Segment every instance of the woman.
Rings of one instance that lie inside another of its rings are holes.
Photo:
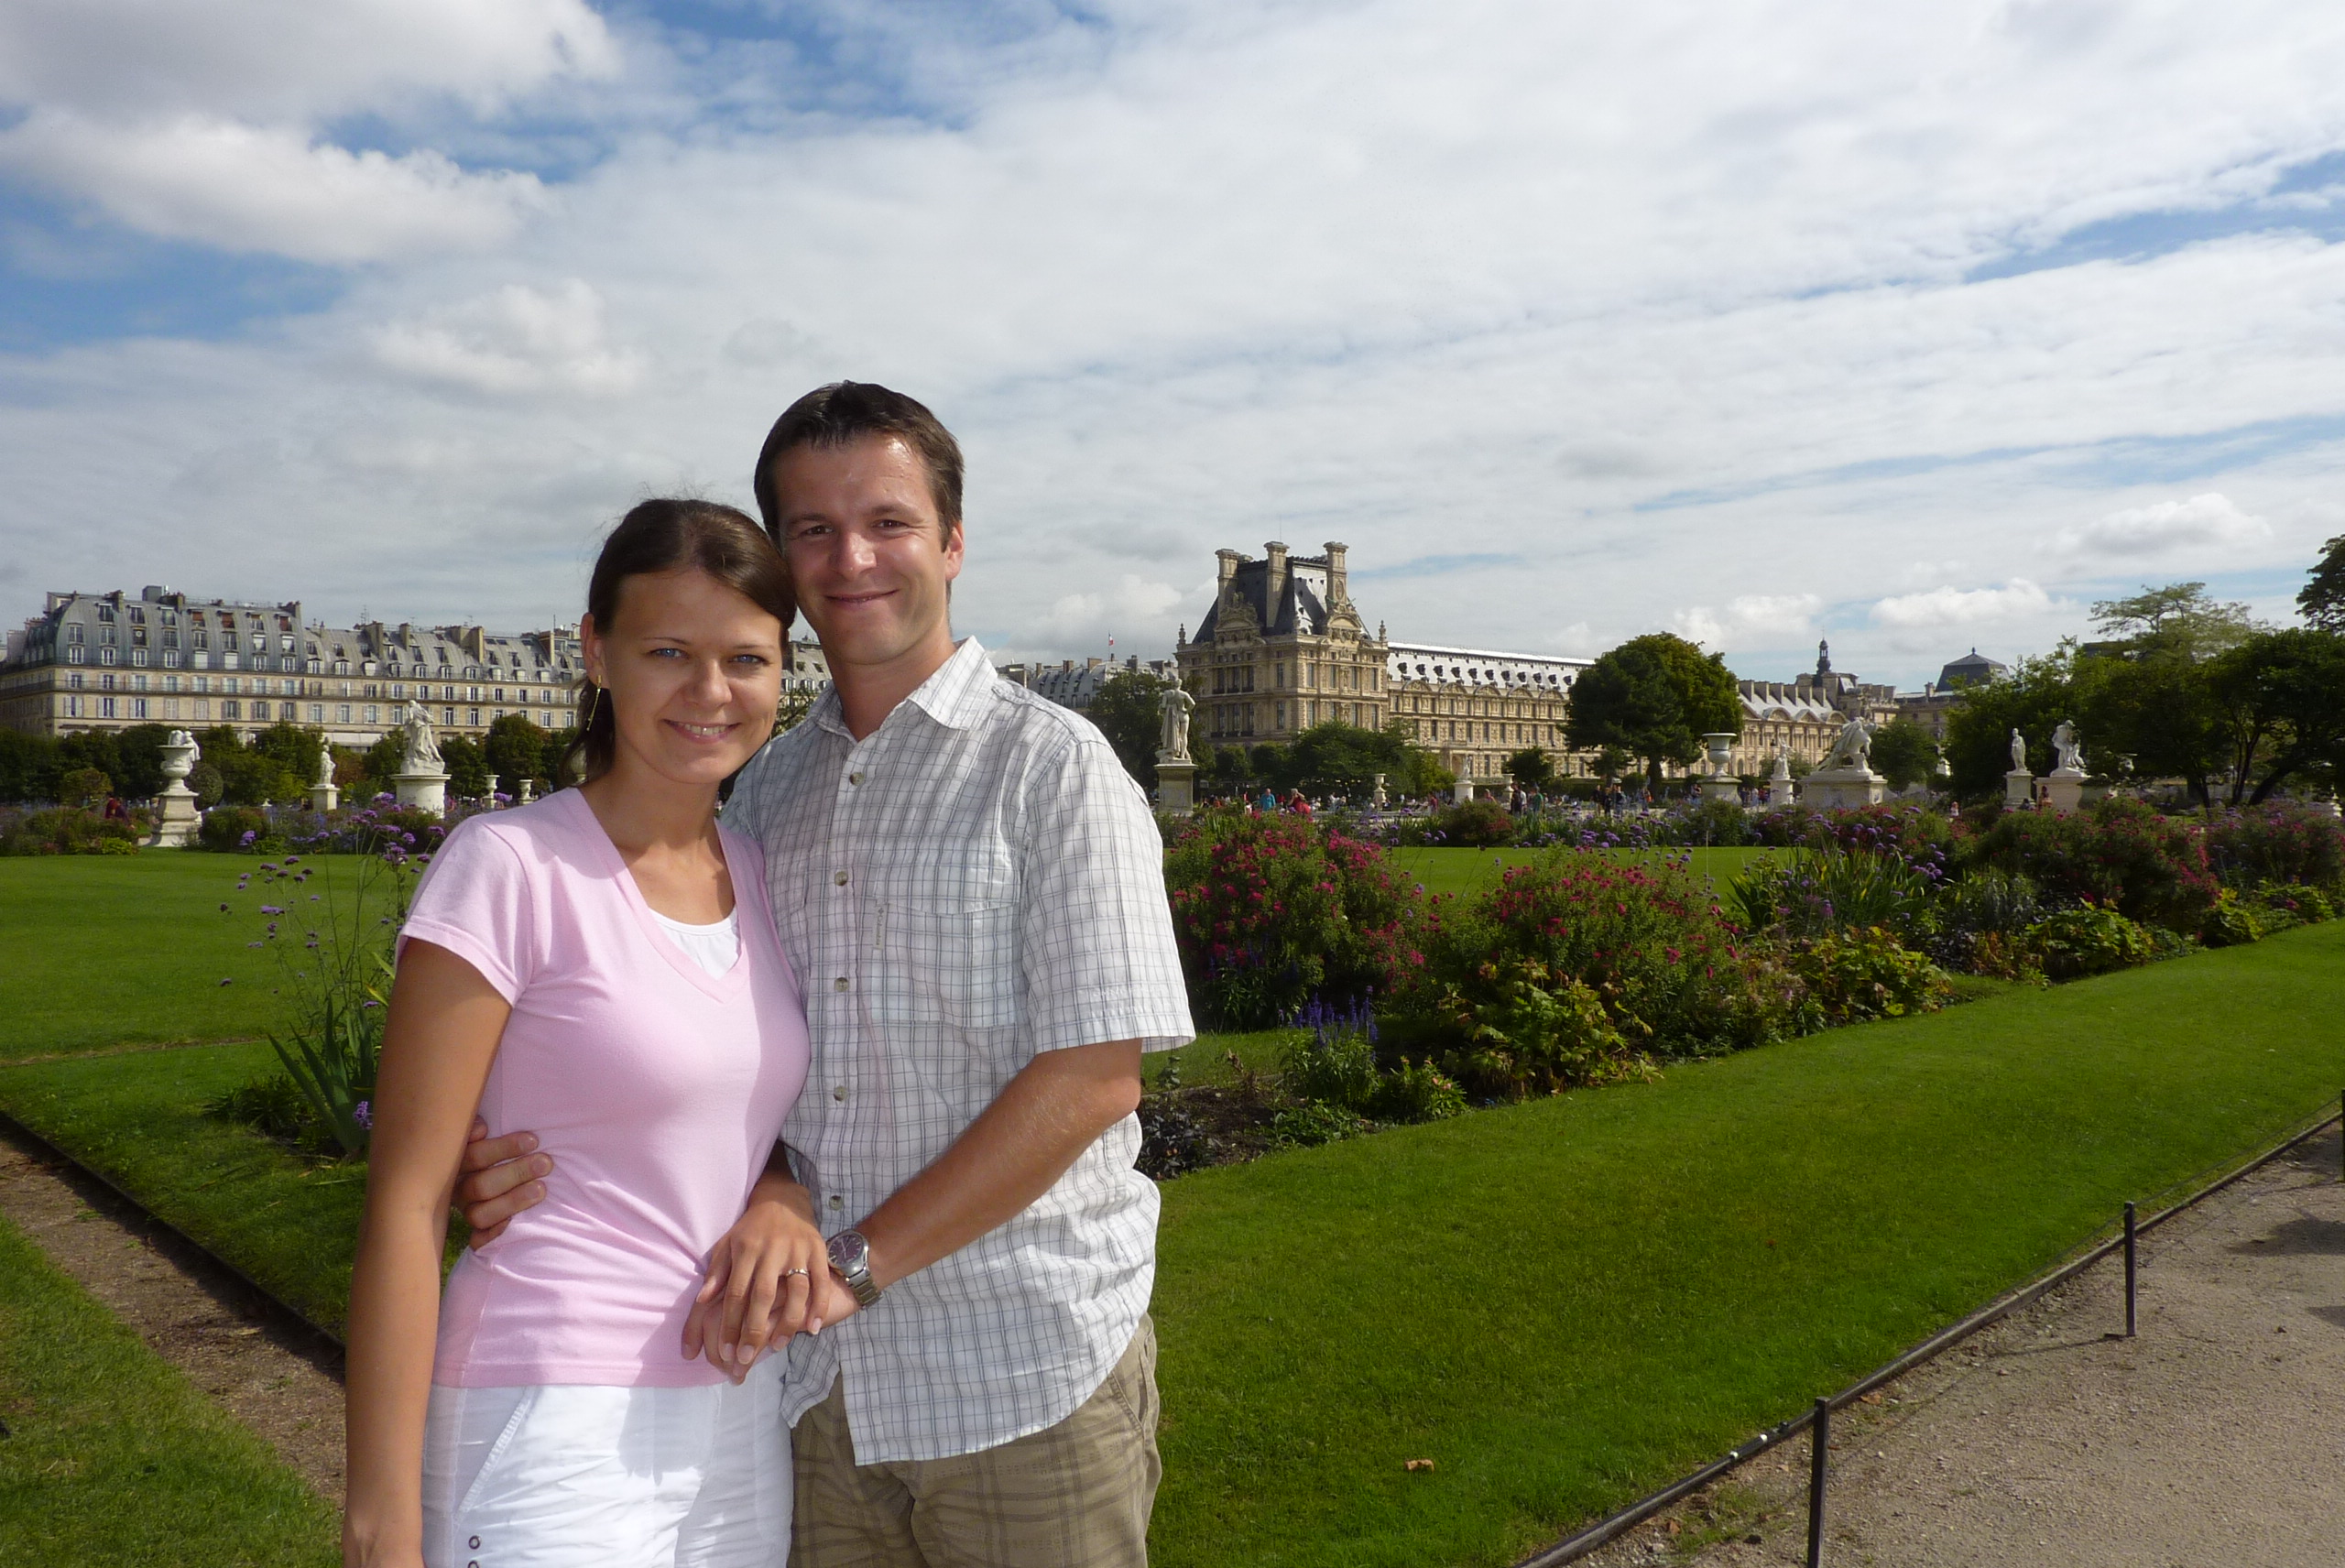
[[[769,737],[793,610],[783,559],[746,515],[707,503],[656,499],[634,507],[604,545],[580,630],[588,675],[582,784],[520,809],[472,818],[451,833],[418,888],[402,935],[376,1094],[369,1185],[349,1314],[347,1564],[389,1568],[581,1563],[711,1567],[780,1562],[789,1541],[790,1441],[776,1414],[782,1357],[734,1366],[731,1332],[711,1335],[707,1363],[687,1357],[684,1338],[713,1248],[772,1309],[776,1345],[799,1328],[823,1244],[805,1192],[783,1183],[785,1210],[744,1253],[725,1236],[760,1174],[808,1068],[803,1002],[774,934],[757,846],[716,825],[717,788]],[[494,1127],[534,1128],[557,1159],[543,1200],[458,1264],[442,1301],[440,1267],[451,1190],[474,1107]]]

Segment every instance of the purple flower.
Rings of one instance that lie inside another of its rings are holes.
[[[258,911],[266,915],[280,915],[286,911],[280,907],[263,905]]]
[[[229,985],[233,983],[233,979],[228,977],[224,977],[218,982],[221,986],[225,986]]]
[[[360,1127],[370,1130],[372,1125],[371,1102],[362,1100],[353,1107],[353,1119]]]
[[[248,846],[255,842],[257,836],[256,830],[246,830],[241,836],[239,843],[240,847]]]

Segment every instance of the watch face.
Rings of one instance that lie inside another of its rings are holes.
[[[859,1233],[851,1230],[841,1233],[831,1238],[827,1246],[827,1255],[831,1265],[842,1274],[852,1275],[867,1266],[867,1244]]]

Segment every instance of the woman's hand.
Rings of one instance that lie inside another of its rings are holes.
[[[683,1329],[682,1348],[687,1360],[703,1356],[738,1384],[765,1349],[779,1347],[809,1324],[810,1306],[830,1305],[828,1292],[817,1292],[816,1283],[831,1284],[823,1236],[814,1222],[812,1195],[789,1178],[770,1173],[759,1179],[742,1216],[711,1251],[706,1277]]]

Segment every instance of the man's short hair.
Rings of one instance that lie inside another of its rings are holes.
[[[767,532],[779,543],[784,542],[773,471],[780,457],[800,446],[838,447],[869,436],[897,437],[910,445],[924,464],[944,538],[949,539],[962,521],[964,467],[958,442],[925,406],[907,396],[875,384],[839,381],[818,388],[796,400],[771,427],[759,455],[752,486]]]

